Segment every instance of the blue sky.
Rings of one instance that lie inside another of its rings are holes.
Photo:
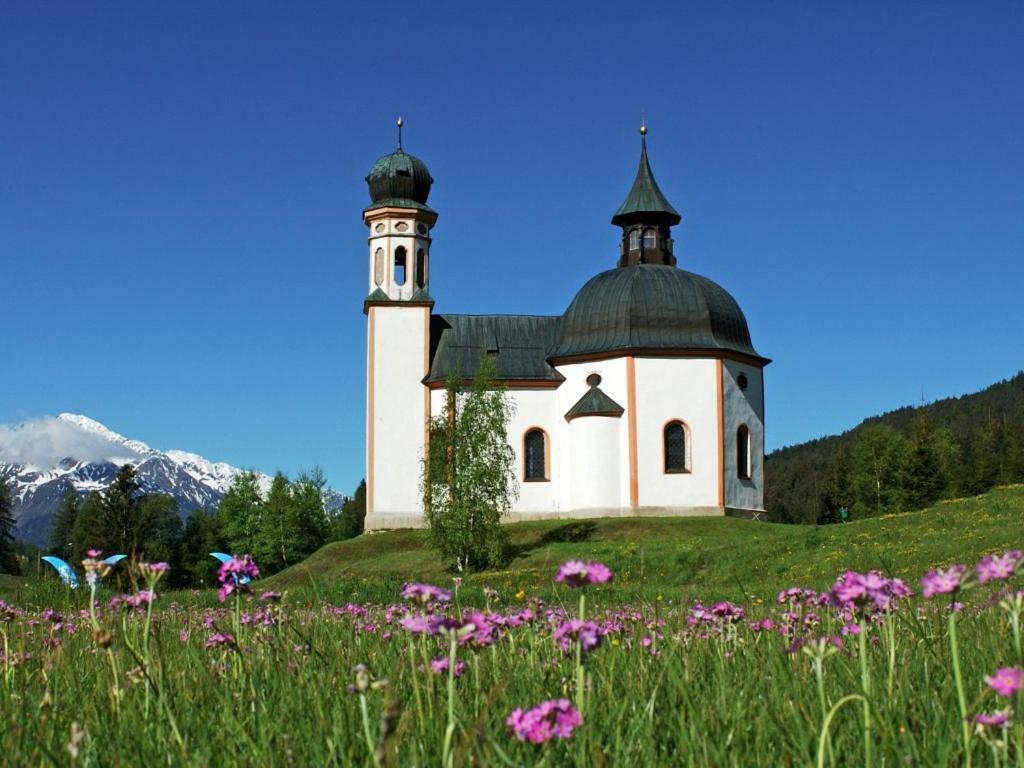
[[[440,213],[432,254],[431,288],[439,311],[558,314],[585,281],[617,260],[617,233],[609,223],[636,171],[640,114],[648,116],[650,157],[659,185],[684,218],[675,233],[680,265],[724,284],[745,310],[757,350],[776,361],[767,369],[767,436],[771,448],[842,430],[879,411],[979,389],[1024,367],[1020,308],[1024,273],[1024,7],[1020,2],[951,3],[411,3],[12,3],[0,10],[0,273],[4,330],[0,337],[0,424],[65,411],[84,413],[131,437],[270,472],[321,464],[335,488],[351,490],[363,474],[366,245],[360,211],[368,202],[364,176],[376,158],[394,148],[394,117],[406,119],[405,148],[427,162],[436,181],[430,203]]]

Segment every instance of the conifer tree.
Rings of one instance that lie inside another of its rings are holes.
[[[327,540],[328,522],[323,496],[326,480],[321,467],[315,467],[309,471],[302,471],[291,485],[290,530],[294,536],[293,548],[297,558],[305,557],[319,549]]]
[[[849,510],[852,505],[852,493],[849,464],[845,447],[841,444],[836,449],[823,492],[823,512],[819,523],[842,523],[841,510]]]
[[[90,549],[98,549],[114,555],[113,542],[109,540],[109,534],[104,524],[104,516],[101,495],[97,492],[91,492],[81,504],[69,539],[72,543],[71,552],[71,563],[79,563],[85,556],[86,551]]]
[[[66,559],[72,555],[70,549],[73,545],[72,540],[81,504],[77,494],[72,487],[65,493],[60,506],[54,516],[48,538],[49,548],[52,553]]]
[[[912,437],[907,447],[901,478],[901,507],[906,510],[917,510],[925,508],[939,499],[945,490],[947,485],[935,432],[930,421],[923,413],[916,418]]]
[[[340,514],[335,522],[334,538],[338,540],[353,538],[363,533],[366,510],[366,480],[362,479],[353,496],[345,498]]]
[[[260,566],[270,572],[280,570],[294,561],[293,550],[295,537],[291,527],[291,513],[292,499],[287,477],[280,473],[276,473],[266,499],[263,505],[261,521],[254,554]]]
[[[14,531],[16,527],[16,521],[14,517],[12,496],[7,481],[0,479],[0,570],[9,573],[16,573],[18,569],[13,547],[14,537]]]
[[[263,500],[259,487],[258,476],[253,472],[244,472],[236,477],[231,486],[218,505],[218,513],[221,520],[223,535],[231,554],[255,554],[258,548],[258,538],[261,522]]]
[[[900,476],[905,448],[905,441],[895,430],[883,424],[866,426],[857,432],[851,455],[851,484],[854,502],[854,512],[859,516],[891,512],[899,508]]]
[[[102,526],[102,543],[96,548],[128,555],[130,561],[135,562],[138,558],[140,541],[139,532],[139,496],[140,486],[133,466],[125,464],[118,472],[113,482],[101,496]]]
[[[185,573],[185,583],[195,586],[208,586],[216,584],[216,573],[219,566],[217,561],[211,557],[210,553],[228,548],[222,532],[220,517],[215,510],[195,509],[188,515],[183,528],[179,558],[181,570]]]

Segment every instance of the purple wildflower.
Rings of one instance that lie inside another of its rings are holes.
[[[947,594],[956,592],[962,585],[967,570],[966,566],[957,564],[945,569],[934,569],[928,572],[922,579],[922,593],[925,598],[929,598],[937,594]]]
[[[1004,580],[1013,576],[1024,555],[1020,550],[1012,550],[998,556],[990,555],[983,557],[976,567],[979,583],[985,583],[990,580]]]
[[[593,584],[603,584],[613,580],[613,572],[605,564],[593,562],[585,562],[578,560],[571,560],[564,563],[559,569],[555,577],[555,582],[564,583],[571,588],[578,588]]]
[[[211,649],[226,646],[231,647],[235,647],[235,638],[230,634],[222,632],[217,632],[212,634],[211,634],[205,643],[206,649]]]
[[[1005,711],[999,711],[991,713],[978,713],[968,718],[970,721],[982,726],[1003,726],[1008,724],[1010,719],[1009,713]]]
[[[997,670],[993,675],[984,677],[988,686],[1001,696],[1008,697],[1012,696],[1019,691],[1024,683],[1024,671],[1019,667],[1004,667]]]
[[[249,581],[259,578],[259,570],[251,555],[247,554],[240,558],[235,557],[221,565],[218,571],[218,579],[221,585],[218,595],[220,601],[224,602],[229,595],[240,589],[246,589]]]
[[[430,663],[431,671],[439,675],[448,673],[449,665],[449,660],[446,656],[434,659]],[[454,677],[458,678],[462,676],[466,669],[466,663],[462,661],[457,661],[454,668]]]
[[[402,628],[414,635],[425,634],[434,635],[439,631],[441,624],[443,620],[439,617],[435,616],[409,616],[399,621]]]
[[[410,600],[424,604],[431,602],[447,602],[451,600],[452,596],[451,592],[433,585],[418,583],[406,583],[401,587],[400,595],[403,599]]]
[[[575,728],[582,724],[582,716],[572,705],[568,699],[546,701],[526,711],[518,708],[511,713],[506,721],[517,739],[537,744],[544,743],[554,738],[568,739]]]
[[[164,575],[170,568],[169,564],[165,562],[157,562],[155,563],[140,563],[140,569],[145,573],[151,575]]]
[[[595,650],[600,644],[602,640],[600,629],[596,623],[587,621],[569,620],[561,624],[553,634],[553,638],[560,649],[564,652],[568,652],[571,647],[571,641],[576,639],[585,654]]]

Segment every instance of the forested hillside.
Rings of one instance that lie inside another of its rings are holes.
[[[1024,482],[1024,371],[1011,378],[997,383],[980,392],[939,401],[919,407],[907,407],[867,419],[850,431],[774,451],[766,459],[766,507],[772,519],[783,522],[804,523],[837,522],[845,508],[852,519],[890,512],[920,509],[940,499],[979,494],[999,484]]]

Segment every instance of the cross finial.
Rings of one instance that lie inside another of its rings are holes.
[[[401,150],[402,148],[402,128],[404,124],[403,118],[400,115],[397,119],[396,123],[398,131],[398,149]]]
[[[645,114],[642,111],[641,120],[641,125],[639,131],[642,137],[642,145],[645,149],[646,145],[646,135],[648,131]]]

